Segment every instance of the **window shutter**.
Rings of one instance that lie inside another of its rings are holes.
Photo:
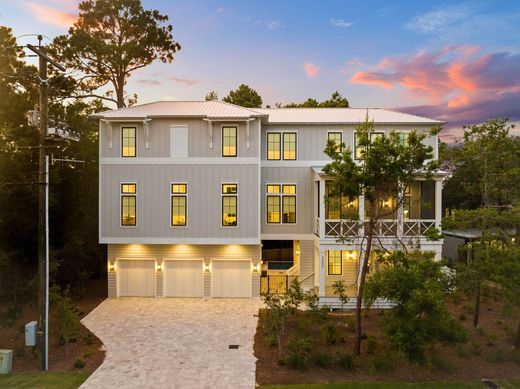
[[[170,125],[170,157],[175,158],[188,158],[188,126],[182,126]]]

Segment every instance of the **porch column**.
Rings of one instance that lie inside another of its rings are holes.
[[[359,224],[359,228],[358,233],[361,238],[364,236],[364,229],[365,209],[365,202],[364,195],[360,195],[358,199],[358,210]]]
[[[442,180],[436,180],[435,183],[435,228],[440,229],[441,222],[442,218]]]
[[[320,285],[319,286],[319,297],[325,297],[325,271],[326,273],[325,266],[326,266],[325,261],[325,251],[320,249],[320,258],[319,281]]]
[[[319,185],[319,236],[322,240],[325,236],[325,193],[326,181],[320,178]]]

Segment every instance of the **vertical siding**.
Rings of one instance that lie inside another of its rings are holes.
[[[113,298],[117,297],[116,280],[116,272],[114,271],[109,271],[108,274],[107,278],[108,284],[107,295],[109,298]]]
[[[260,296],[260,274],[258,273],[253,273],[252,276],[252,297],[255,298],[259,298]]]
[[[300,241],[300,280],[304,280],[302,286],[307,289],[312,287],[314,283],[314,276],[312,275],[314,272],[314,254],[315,256],[314,247],[314,240],[307,240],[305,241]]]

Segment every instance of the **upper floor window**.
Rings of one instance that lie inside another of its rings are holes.
[[[358,146],[357,135],[359,134],[355,133],[354,136],[354,141],[355,159],[359,160],[363,158],[362,153],[363,147]],[[370,134],[369,132],[370,143],[374,142],[377,139],[383,136],[385,134],[382,132],[371,132]]]
[[[137,131],[136,127],[122,127],[122,131],[121,154],[122,157],[136,157],[136,141]]]
[[[342,139],[342,132],[328,132],[327,137],[327,141],[331,140],[335,143],[336,147],[336,149],[339,153],[341,151]]]
[[[238,184],[232,183],[227,184],[222,184],[222,227],[232,227],[238,225]]]
[[[122,183],[120,187],[121,203],[121,226],[136,226],[137,218],[136,219],[137,203],[137,183]]]
[[[397,134],[399,139],[399,142],[401,146],[406,147],[408,146],[408,139],[409,133],[402,132],[398,132]]]
[[[266,200],[267,220],[267,224],[278,224],[276,223],[292,224],[296,223],[296,185],[292,184],[268,184],[266,187],[267,196]]]
[[[297,160],[297,134],[294,132],[267,132],[267,160]]]
[[[326,219],[330,219],[334,220],[345,219],[353,220],[358,219],[359,215],[359,205],[358,198],[350,198],[347,196],[333,196],[332,182],[326,180],[325,196],[326,194],[325,211],[325,215]]]
[[[187,184],[183,183],[173,183],[171,186],[171,226],[187,226]]]
[[[232,127],[222,127],[222,157],[237,157],[237,144],[238,142],[237,138],[238,134],[238,130],[236,126]]]

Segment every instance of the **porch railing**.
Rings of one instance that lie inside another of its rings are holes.
[[[325,237],[357,237],[359,234],[359,226],[357,221],[341,220],[333,220],[329,219],[325,221]]]
[[[298,276],[283,274],[285,275],[261,275],[260,282],[260,292],[263,293],[282,294],[286,293],[293,279],[297,279]]]
[[[429,230],[435,228],[435,220],[426,219],[412,220],[387,219],[378,221],[374,227],[375,236],[380,237],[393,237],[395,236],[409,238],[418,238],[426,235]],[[347,238],[354,238],[360,236],[362,232],[359,221],[329,219],[325,219],[325,238],[336,238],[340,237]],[[319,235],[319,218],[317,221],[317,229],[316,234]]]

